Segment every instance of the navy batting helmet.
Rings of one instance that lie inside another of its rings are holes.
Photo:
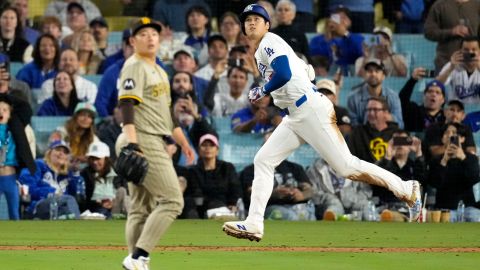
[[[255,4],[250,4],[245,8],[240,16],[241,25],[242,31],[246,35],[244,22],[245,22],[247,16],[251,14],[255,14],[260,16],[264,18],[266,22],[269,22],[270,24],[270,18],[268,13],[261,5]]]

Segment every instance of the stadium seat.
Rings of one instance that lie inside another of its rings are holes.
[[[411,67],[419,67],[421,66],[430,69],[434,69],[434,61],[436,50],[436,43],[428,40],[421,34],[395,34],[394,39],[397,47],[397,51],[405,55],[409,54],[412,55],[412,60]]]
[[[82,77],[84,77],[84,78],[93,82],[98,86],[102,78],[102,75],[86,75]]]
[[[223,134],[230,134],[232,133],[231,126],[231,118],[229,117],[212,117],[212,121],[211,121],[213,126],[219,135],[221,140],[222,133]]]
[[[255,155],[258,150],[263,142],[263,136],[260,134],[225,134],[220,137],[220,149],[219,158],[226,161],[233,163],[235,166],[238,173],[240,171],[248,165],[252,163]]]
[[[37,156],[39,156],[38,154],[43,155],[48,146],[48,139],[51,133],[57,129],[57,127],[63,126],[66,121],[69,117],[67,117],[33,116],[31,120],[31,125],[35,133],[35,135],[37,146]]]
[[[10,65],[10,74],[12,77],[16,77],[16,76],[18,72],[24,65],[23,63],[19,62],[11,62]]]

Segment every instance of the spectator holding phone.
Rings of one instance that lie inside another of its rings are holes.
[[[393,36],[392,32],[387,26],[376,26],[373,31],[373,37],[372,35],[369,42],[366,38],[363,47],[363,56],[358,58],[355,62],[355,74],[358,76],[364,76],[366,72],[363,68],[367,61],[371,58],[379,59],[383,64],[385,68],[385,76],[406,77],[407,75],[407,66],[405,57],[403,55],[395,53],[392,48]]]
[[[421,183],[425,181],[426,167],[425,160],[423,156],[421,142],[419,138],[412,136],[406,131],[402,130],[398,130],[392,134],[392,139],[388,141],[387,151],[384,157],[378,161],[377,165],[399,176],[404,181],[415,179]],[[407,218],[398,213],[402,208],[406,210],[404,206],[404,203],[399,200],[385,188],[376,186],[372,186],[373,196],[379,198],[379,206],[381,213],[381,221],[406,221]]]
[[[480,209],[478,209],[478,202],[476,202],[472,187],[480,180],[479,177],[480,170],[477,156],[466,151],[464,144],[466,135],[464,126],[457,123],[449,123],[443,131],[442,142],[445,147],[443,153],[430,161],[429,166],[428,183],[437,189],[435,207],[453,210],[457,208],[457,204],[461,199],[466,204],[465,217],[466,221],[480,221]],[[455,220],[455,214],[451,214],[451,219]]]
[[[480,104],[480,42],[477,36],[469,36],[462,39],[460,50],[454,52],[451,56],[450,61],[442,69],[437,79],[447,85],[451,88],[447,95],[447,100],[457,99],[466,104]]]
[[[434,70],[428,70],[422,67],[419,67],[414,69],[410,78],[400,91],[399,96],[401,102],[403,119],[406,131],[422,132],[431,125],[439,122],[443,123],[445,119],[442,107],[445,102],[445,87],[443,83],[437,80],[433,80],[427,83],[423,93],[423,104],[420,105],[415,102],[410,100],[415,86],[418,81],[424,77],[428,77]]]

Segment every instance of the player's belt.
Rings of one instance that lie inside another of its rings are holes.
[[[306,100],[307,102],[307,95],[305,94],[303,95],[297,100],[296,99],[295,106],[295,107],[299,107],[304,103],[305,103]],[[287,106],[286,108],[282,109],[282,111],[285,115],[289,115],[290,113],[290,111]],[[312,88],[313,91],[316,92],[316,90]]]

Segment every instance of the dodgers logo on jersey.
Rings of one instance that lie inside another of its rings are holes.
[[[135,88],[135,81],[133,79],[127,78],[129,79],[125,79],[122,85],[125,90],[131,90]]]
[[[275,53],[273,49],[268,47],[265,47],[264,49],[266,53],[268,56],[269,57],[270,57]]]

